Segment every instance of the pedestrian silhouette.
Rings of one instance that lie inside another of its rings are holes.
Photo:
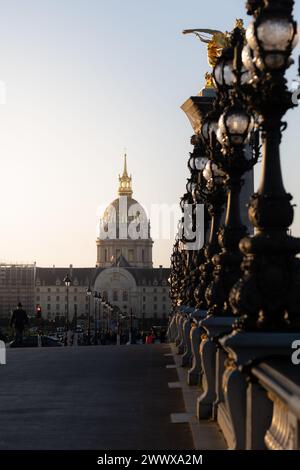
[[[14,328],[15,330],[15,339],[16,345],[22,345],[23,339],[23,335],[26,325],[28,325],[28,317],[25,311],[22,307],[22,304],[19,302],[16,310],[14,310],[10,321],[10,326]]]

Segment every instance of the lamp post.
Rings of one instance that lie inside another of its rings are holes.
[[[97,331],[97,307],[100,302],[100,298],[101,298],[100,294],[96,291],[94,293],[94,344],[96,345],[98,344]]]
[[[213,269],[212,257],[218,252],[218,232],[220,227],[225,201],[224,172],[218,164],[213,161],[216,153],[216,140],[214,137],[214,132],[217,126],[217,120],[219,116],[218,111],[213,110],[202,119],[199,138],[203,143],[203,148],[206,152],[206,163],[199,175],[199,183],[197,187],[198,192],[205,204],[209,215],[211,219],[209,238],[203,250],[203,255],[199,258],[202,262],[199,267],[200,275],[199,284],[194,293],[196,301],[196,305],[198,309],[207,309],[207,304],[205,294],[206,289],[211,281]]]
[[[64,283],[66,288],[66,308],[65,313],[66,311],[65,320],[65,344],[69,344],[67,342],[67,336],[69,328],[69,288],[71,284],[71,280],[68,274],[67,274],[63,280]]]
[[[88,299],[88,333],[87,344],[90,345],[91,343],[91,316],[90,318],[91,310],[91,298],[92,292],[90,286],[91,285],[89,285],[86,291],[86,295]]]
[[[221,152],[213,152],[212,157],[219,165],[225,173],[225,184],[227,191],[227,203],[225,223],[218,233],[219,252],[213,256],[212,261],[214,266],[212,280],[205,293],[209,308],[208,313],[220,316],[231,316],[232,312],[229,303],[229,294],[231,289],[238,280],[241,274],[240,265],[242,261],[242,256],[239,249],[239,242],[246,234],[246,227],[242,224],[240,214],[240,194],[243,183],[243,176],[247,171],[251,170],[258,160],[259,152],[253,152],[252,145],[246,149],[246,144],[249,144],[254,126],[254,118],[245,108],[241,91],[248,75],[242,67],[241,57],[244,41],[244,30],[239,22],[231,34],[229,40],[230,46],[224,49],[221,56],[218,60],[213,73],[218,90],[215,106],[223,111],[219,119],[214,138],[218,140],[217,144],[222,146]]]
[[[247,4],[248,13],[253,15],[254,19],[246,31],[247,44],[243,51],[243,63],[252,75],[253,90],[244,96],[251,110],[259,115],[262,134],[262,178],[258,191],[252,196],[249,207],[249,218],[255,229],[255,236],[242,239],[240,246],[244,256],[243,267],[243,277],[233,288],[230,298],[232,309],[240,318],[236,323],[237,330],[258,331],[299,331],[300,327],[299,305],[300,301],[299,278],[300,278],[299,261],[295,255],[300,252],[300,239],[293,238],[288,232],[293,220],[292,196],[285,191],[280,164],[280,145],[282,133],[286,126],[282,119],[287,110],[294,107],[284,74],[286,70],[292,62],[291,54],[298,40],[296,23],[292,15],[294,0],[282,0],[257,1],[249,0]]]

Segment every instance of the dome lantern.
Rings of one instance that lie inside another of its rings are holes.
[[[124,165],[123,174],[121,177],[119,174],[119,187],[118,192],[119,196],[125,196],[132,197],[133,193],[131,183],[132,185],[132,179],[131,175],[129,176],[127,172],[127,156],[125,152],[124,159]]]

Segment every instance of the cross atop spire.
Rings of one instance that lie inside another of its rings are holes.
[[[127,155],[125,152],[124,157],[124,165],[123,176],[128,176],[127,171]]]
[[[132,184],[132,179],[131,175],[129,176],[128,177],[127,166],[127,155],[125,152],[124,157],[124,165],[123,174],[121,177],[119,174],[119,188],[118,192],[119,196],[127,196],[131,197],[133,192],[132,191],[131,182]]]

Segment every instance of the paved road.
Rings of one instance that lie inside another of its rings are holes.
[[[168,382],[179,380],[175,369],[166,369],[165,365],[173,362],[172,357],[163,356],[168,350],[166,345],[158,345],[140,346],[109,346],[69,348],[51,348],[8,350],[6,366],[0,366],[0,449],[96,449],[101,450],[112,449],[192,449],[193,445],[189,424],[172,424],[170,420],[170,412],[185,412],[181,391],[177,389],[168,389]]]

